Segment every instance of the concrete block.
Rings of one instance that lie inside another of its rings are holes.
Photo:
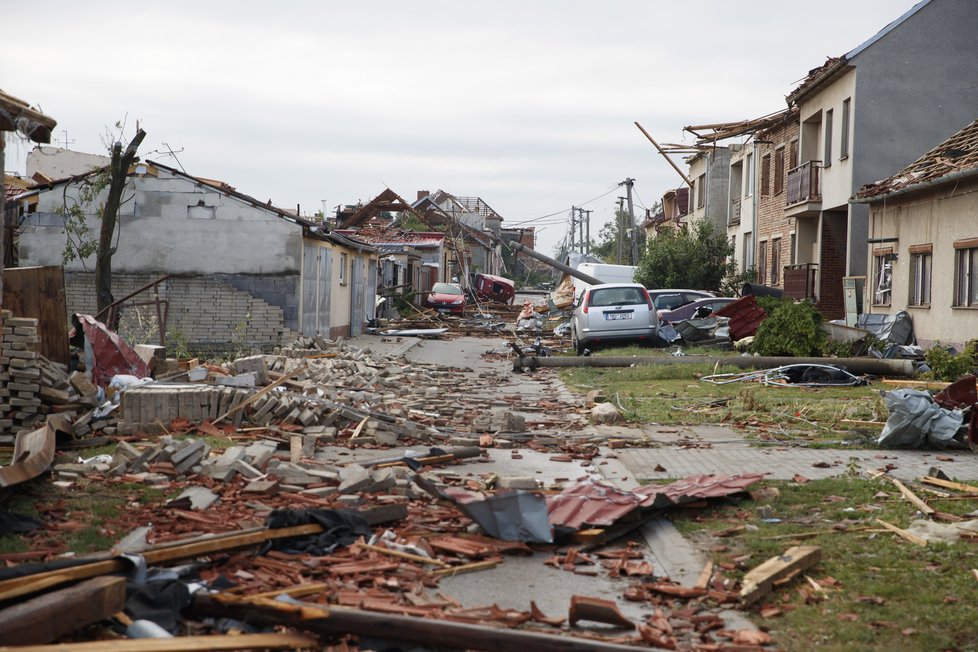
[[[365,468],[358,464],[350,464],[340,469],[340,484],[338,488],[339,493],[344,494],[351,494],[358,493],[366,488],[371,486],[373,482],[370,472]]]

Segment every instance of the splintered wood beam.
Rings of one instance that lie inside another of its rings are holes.
[[[663,157],[691,188],[692,187],[692,183],[686,174],[677,166],[663,149],[639,123],[636,120],[634,123],[638,128],[655,147]]]
[[[122,577],[108,576],[90,579],[72,587],[52,592],[0,610],[0,640],[5,644],[22,646],[47,643],[82,628],[108,618],[124,608],[126,579]]]
[[[317,639],[305,635],[288,633],[265,633],[261,634],[186,636],[160,639],[127,639],[96,641],[81,643],[71,643],[69,647],[62,644],[13,647],[0,646],[0,651],[19,652],[61,652],[68,650],[75,652],[197,652],[241,650],[321,649],[321,645]]]
[[[936,510],[931,507],[908,488],[899,480],[895,478],[889,478],[899,490],[903,497],[915,506],[922,513],[928,516],[930,516],[934,514]]]
[[[743,578],[740,596],[742,601],[749,606],[766,595],[773,589],[775,582],[786,577],[792,576],[817,564],[821,558],[821,549],[814,546],[796,546],[789,549],[782,554],[764,562],[747,573]]]
[[[187,610],[197,616],[231,617],[254,624],[290,626],[321,635],[338,635],[351,634],[359,636],[381,637],[388,640],[416,643],[432,647],[508,652],[512,650],[533,650],[537,652],[635,652],[636,647],[595,639],[584,639],[497,627],[373,612],[308,603],[288,604],[267,599],[253,600],[243,597],[201,595],[197,593]]]
[[[925,476],[920,479],[922,483],[928,484],[971,494],[978,494],[978,487],[929,476]]]
[[[877,518],[875,520],[882,526],[889,531],[892,532],[907,541],[916,545],[923,547],[927,547],[927,540],[920,537],[910,532],[881,519]]]

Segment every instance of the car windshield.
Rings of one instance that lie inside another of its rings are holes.
[[[622,288],[601,288],[592,290],[590,294],[589,306],[598,307],[624,305],[637,305],[646,303],[645,295],[641,288],[627,287]]]
[[[431,292],[435,294],[461,295],[462,291],[460,287],[456,285],[447,283],[436,283],[432,288]]]

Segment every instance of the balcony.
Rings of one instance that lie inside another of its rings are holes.
[[[817,299],[816,286],[817,263],[805,263],[796,265],[784,266],[784,297],[798,300],[805,299]]]
[[[821,210],[821,196],[820,183],[821,161],[809,161],[788,171],[787,180],[786,207],[784,213],[786,217],[808,217],[817,216]]]

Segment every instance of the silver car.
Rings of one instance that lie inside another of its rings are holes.
[[[658,322],[652,300],[646,288],[642,284],[628,283],[593,285],[583,293],[575,306],[572,321],[572,343],[577,353],[582,354],[586,348],[594,348],[597,344],[639,342],[656,343],[658,339]]]

